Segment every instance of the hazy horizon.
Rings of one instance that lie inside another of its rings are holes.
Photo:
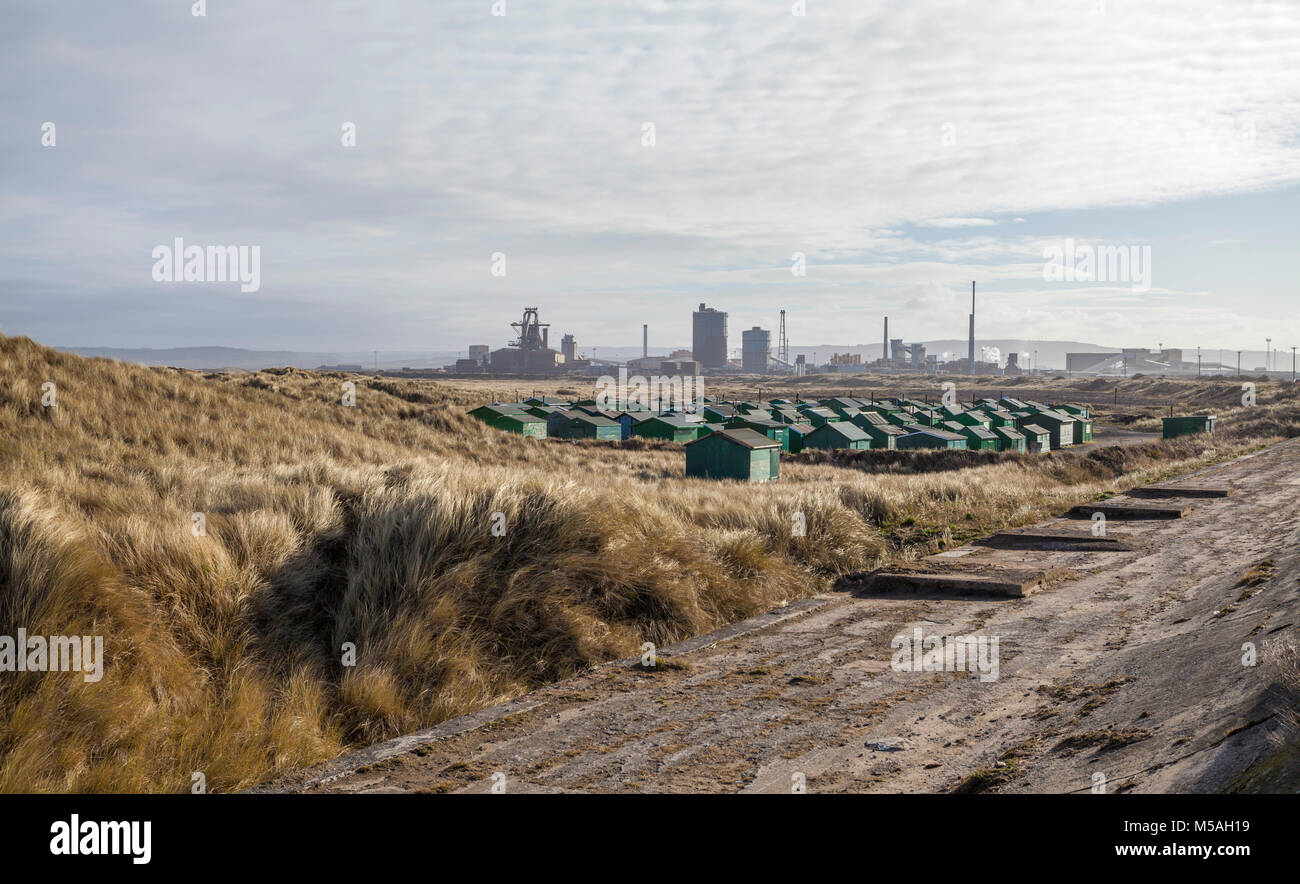
[[[439,368],[468,353],[464,350],[297,350],[232,348],[218,345],[203,347],[157,348],[123,348],[88,346],[54,346],[60,350],[86,356],[100,356],[149,365],[167,365],[191,369],[262,368],[290,365],[311,370],[321,365],[360,364],[363,369]],[[1020,354],[1020,364],[1030,367],[1037,356],[1037,367],[1044,371],[1065,371],[1065,352],[1118,352],[1121,348],[1080,341],[1031,341],[996,338],[977,341],[977,346],[999,348],[997,361],[1002,364],[1013,350]],[[880,344],[830,344],[802,345],[790,344],[791,358],[803,354],[816,364],[825,364],[833,353],[862,354],[864,363],[879,357]],[[642,355],[640,345],[598,345],[580,350],[581,355],[620,362]],[[967,342],[951,339],[919,341],[943,361],[964,356]],[[1201,355],[1207,371],[1217,364],[1236,370],[1236,350],[1225,348],[1203,348]],[[1241,372],[1252,372],[1265,367],[1266,352],[1241,350]],[[1292,371],[1294,362],[1289,352],[1275,351],[1271,371]],[[689,349],[687,344],[649,347],[649,356],[666,356],[674,350]],[[1184,352],[1184,360],[1194,364],[1198,354],[1193,350]],[[981,352],[981,359],[992,355]]]

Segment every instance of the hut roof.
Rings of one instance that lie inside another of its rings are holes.
[[[839,422],[835,423],[828,423],[814,431],[814,434],[823,432],[836,434],[849,441],[856,441],[869,440],[870,436],[861,428],[849,422]]]
[[[688,442],[687,445],[693,445],[719,437],[733,444],[737,444],[749,449],[780,448],[780,443],[765,436],[752,429],[744,428],[720,429],[707,436]]]
[[[931,427],[918,427],[914,433],[918,433],[936,437],[947,441],[960,440],[965,441],[965,436],[945,430]]]
[[[581,413],[574,413],[569,415],[569,419],[583,422],[598,426],[617,426],[617,422],[605,417]]]

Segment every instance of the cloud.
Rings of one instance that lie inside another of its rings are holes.
[[[933,228],[957,228],[972,227],[995,226],[998,222],[992,219],[973,217],[951,217],[931,219],[918,222],[917,226]]]
[[[217,343],[308,348],[461,347],[472,337],[499,342],[521,306],[534,303],[585,340],[631,340],[648,313],[672,317],[664,335],[689,340],[689,310],[702,296],[731,298],[764,323],[784,303],[809,336],[831,339],[846,319],[817,315],[821,286],[858,287],[862,313],[916,298],[909,286],[1022,276],[1040,260],[1025,237],[968,235],[998,218],[1164,204],[1276,189],[1300,180],[1300,101],[1293,64],[1300,51],[1300,16],[1286,4],[1201,0],[1113,3],[1099,16],[1092,1],[978,3],[817,1],[803,18],[747,0],[616,5],[599,0],[514,3],[498,18],[486,3],[285,4],[224,0],[198,20],[184,3],[99,4],[88,0],[15,9],[0,36],[0,197],[0,309],[40,295],[51,308],[23,304],[21,330],[51,340],[126,344]],[[261,245],[264,287],[255,300],[209,289],[158,289],[149,282],[150,249],[181,235],[189,242]],[[1041,320],[1041,328],[1087,328],[1087,307]],[[787,272],[791,251],[809,255],[810,277],[796,282]],[[957,234],[920,244],[898,233],[911,226]],[[58,123],[58,147],[40,147],[39,126]],[[508,254],[508,276],[490,276],[490,255]],[[1208,309],[1232,316],[1240,299],[1226,295]],[[342,123],[356,123],[357,147],[340,145]]]

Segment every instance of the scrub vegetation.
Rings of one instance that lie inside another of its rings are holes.
[[[198,771],[212,791],[236,790],[356,747],[508,699],[601,661],[635,655],[643,641],[665,645],[829,588],[845,573],[924,555],[970,535],[1037,520],[1076,503],[1234,454],[1296,432],[1297,399],[1263,383],[1255,410],[1221,405],[1216,435],[1122,447],[1101,444],[1049,455],[966,458],[956,469],[876,472],[848,463],[782,462],[780,481],[759,486],[685,478],[682,448],[671,443],[528,440],[492,429],[465,413],[486,400],[484,382],[409,380],[285,370],[211,374],[82,358],[0,335],[0,635],[103,635],[106,661],[102,681],[88,683],[75,673],[5,673],[0,686],[0,791],[185,791]],[[356,382],[355,407],[339,402],[347,379]],[[43,385],[53,383],[56,405],[42,406]],[[802,512],[806,535],[790,530]]]

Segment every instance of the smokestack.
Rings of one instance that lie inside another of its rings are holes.
[[[548,349],[548,328],[543,326],[542,331],[542,343],[543,349]]]
[[[642,357],[643,359],[648,357],[648,324],[643,324],[643,350]]]
[[[888,325],[888,318],[886,314],[884,318],[884,333],[882,354],[883,364],[886,369],[890,368],[889,346]]]
[[[969,321],[969,373],[974,376],[975,372],[975,281],[972,281],[972,306]]]

